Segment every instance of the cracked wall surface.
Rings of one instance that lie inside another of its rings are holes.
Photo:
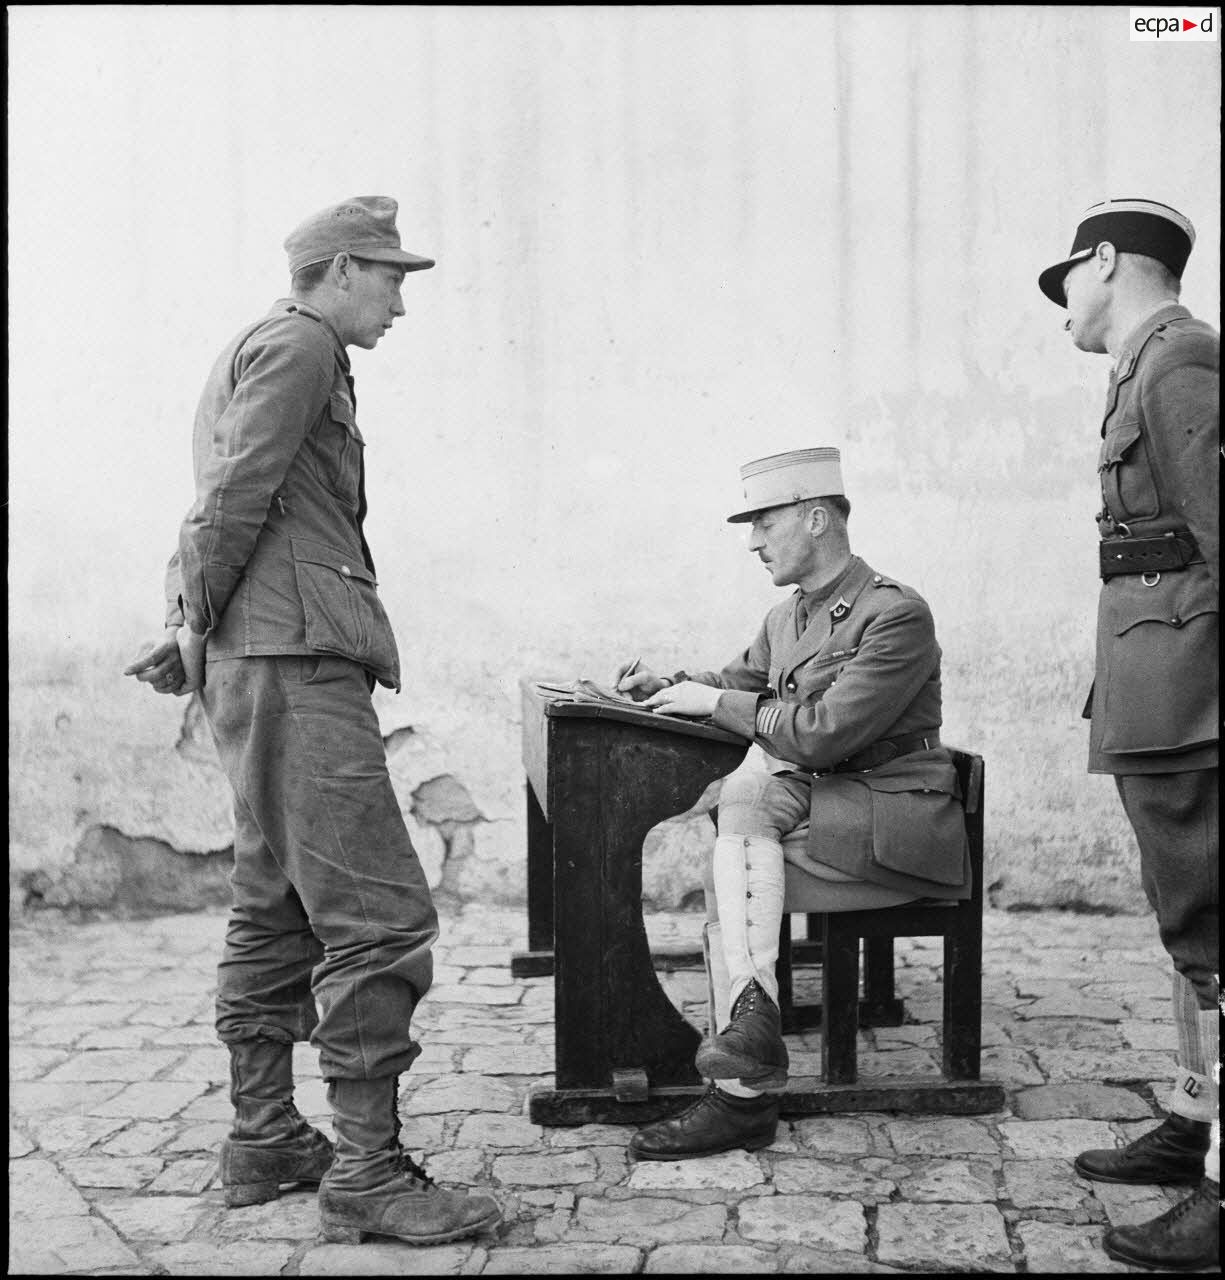
[[[104,669],[91,678],[20,683],[11,693],[10,816],[10,913],[54,909],[138,916],[224,905],[229,901],[228,875],[233,863],[231,798],[199,700],[159,698],[131,682],[110,683]],[[429,885],[441,903],[475,897],[520,904],[525,900],[524,786],[518,752],[517,703],[500,702],[498,719],[485,707],[424,698],[408,723],[405,703],[377,695],[391,780]],[[681,907],[700,901],[701,863],[714,837],[706,812],[715,799],[712,788],[692,812],[658,825],[644,842],[644,900],[649,907]]]

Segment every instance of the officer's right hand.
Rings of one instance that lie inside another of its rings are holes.
[[[643,700],[665,686],[665,682],[655,675],[650,669],[639,666],[630,677],[623,674],[634,664],[626,663],[618,667],[613,678],[613,685],[617,692],[630,694],[637,701]]]

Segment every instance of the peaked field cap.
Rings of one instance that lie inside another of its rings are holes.
[[[397,264],[410,271],[434,267],[435,260],[403,250],[395,223],[398,206],[397,200],[384,196],[362,196],[349,199],[310,216],[291,232],[284,242],[291,276],[303,267],[328,260],[343,251],[361,259]]]
[[[750,462],[739,468],[746,506],[726,519],[731,523],[749,522],[757,512],[773,507],[787,505],[810,498],[834,495],[845,495],[841,471],[839,449],[832,447],[816,447],[773,455]]]
[[[1168,205],[1142,198],[1106,200],[1093,205],[1085,211],[1076,230],[1072,249],[1066,259],[1044,270],[1038,278],[1039,289],[1051,300],[1061,306],[1066,306],[1062,280],[1070,266],[1091,255],[1100,243],[1108,241],[1119,251],[1151,257],[1161,262],[1180,280],[1195,240],[1195,231],[1189,219]]]

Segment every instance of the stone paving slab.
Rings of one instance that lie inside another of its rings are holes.
[[[984,941],[984,1074],[1005,1086],[1006,1108],[986,1116],[825,1115],[783,1122],[770,1148],[683,1162],[633,1162],[625,1149],[631,1129],[611,1124],[545,1129],[528,1118],[529,1094],[552,1085],[553,981],[512,978],[508,960],[526,942],[523,912],[473,906],[444,915],[436,953],[439,981],[415,1019],[423,1053],[400,1090],[405,1143],[440,1182],[491,1190],[505,1206],[503,1222],[480,1238],[421,1248],[374,1237],[355,1247],[321,1242],[315,1195],[299,1188],[268,1204],[226,1211],[214,1162],[230,1116],[226,1057],[211,1031],[213,970],[226,923],[217,911],[128,923],[33,920],[10,931],[10,1273],[39,1275],[310,1276],[654,1274],[1063,1273],[1127,1271],[1100,1250],[1106,1226],[1154,1217],[1187,1193],[1180,1189],[1093,1184],[1075,1174],[1071,1160],[1085,1146],[1117,1146],[1154,1125],[1173,1062],[1168,966],[1150,918],[987,912]],[[938,939],[897,939],[897,990],[908,1010],[903,1026],[861,1031],[860,1069],[932,1074],[939,1060],[941,967]],[[304,1114],[330,1133],[325,1092],[309,1045],[294,1054],[297,1100]],[[702,920],[692,912],[647,917],[647,933],[657,944],[696,947]],[[691,1018],[700,1016],[701,974],[681,968],[665,975],[664,990]],[[819,1062],[820,1031],[789,1037],[795,1071]]]

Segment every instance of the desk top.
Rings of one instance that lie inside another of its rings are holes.
[[[525,711],[530,707],[540,715],[552,718],[575,718],[619,721],[662,732],[744,746],[748,741],[741,736],[718,727],[709,722],[593,702],[577,702],[537,687],[537,679],[549,683],[566,683],[554,678],[523,676],[520,681]]]

